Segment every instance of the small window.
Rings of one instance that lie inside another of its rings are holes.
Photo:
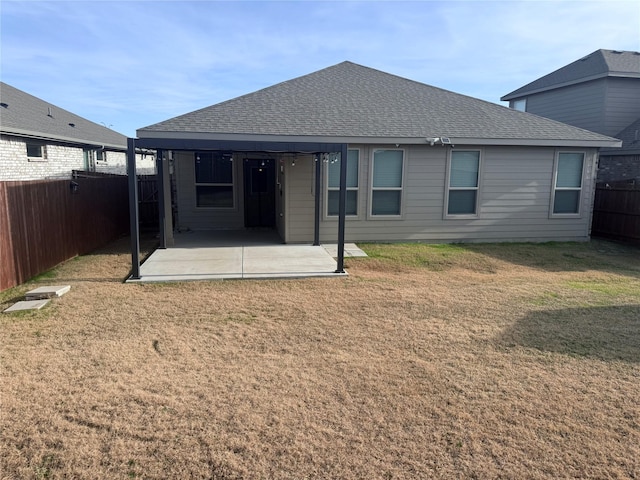
[[[95,150],[95,158],[96,162],[101,162],[106,163],[107,161],[107,156],[105,151],[101,150]]]
[[[403,187],[403,174],[404,152],[401,150],[375,150],[373,154],[372,182],[371,211],[371,216],[401,216],[402,191]]]
[[[217,152],[197,152],[195,155],[195,173],[196,207],[221,208],[233,208],[234,204],[233,179],[233,164],[231,155]]]
[[[557,157],[555,166],[554,177],[553,215],[579,215],[582,189],[582,182],[584,163],[584,153],[560,152]]]
[[[349,216],[356,216],[358,213],[358,194],[359,150],[348,150],[347,163],[346,194],[346,205],[345,214]],[[327,216],[337,216],[339,213],[339,197],[340,175],[341,162],[339,158],[337,161],[329,161],[327,169]]]
[[[523,99],[518,99],[513,101],[512,104],[512,108],[515,110],[525,112],[526,110],[526,98],[521,98]]]
[[[29,161],[46,161],[46,149],[45,145],[38,143],[26,143],[27,156]]]
[[[477,216],[477,211],[479,182],[480,160],[480,151],[465,151],[455,150],[451,152],[449,170],[449,174],[447,194],[447,216],[456,216],[460,215],[469,216]]]

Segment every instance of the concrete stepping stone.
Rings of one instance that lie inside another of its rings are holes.
[[[46,299],[60,297],[69,291],[71,287],[70,285],[64,285],[62,286],[46,286],[40,287],[30,291],[25,294],[25,300],[29,301],[34,300]]]
[[[6,309],[3,313],[8,313],[27,310],[40,309],[44,307],[49,301],[47,298],[43,300],[19,301],[12,306]]]

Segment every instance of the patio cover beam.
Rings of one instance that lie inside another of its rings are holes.
[[[173,150],[217,150],[240,151],[274,152],[324,153],[339,152],[344,144],[336,143],[300,142],[280,142],[258,141],[238,141],[216,140],[192,139],[157,138],[140,138],[135,140],[135,144],[137,148]]]
[[[347,144],[342,144],[340,150],[340,176],[339,199],[338,235],[337,256],[337,268],[335,273],[345,273],[344,268],[344,255],[345,233],[346,201],[346,186],[347,168],[348,146]]]
[[[320,193],[321,185],[321,175],[322,157],[318,155],[314,155],[315,169],[315,183],[314,187],[315,191],[314,224],[314,239],[313,246],[320,246],[320,213],[321,191]]]
[[[131,279],[140,279],[140,249],[139,228],[138,205],[138,194],[136,170],[135,139],[127,138],[127,169],[129,192],[130,235],[131,241],[131,254],[132,258]]]

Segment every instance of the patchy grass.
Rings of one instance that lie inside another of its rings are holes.
[[[46,283],[71,283],[72,291],[40,311],[0,316],[0,373],[2,377],[0,457],[0,478],[209,478],[213,479],[392,478],[640,478],[640,251],[608,242],[581,244],[403,245],[363,245],[371,258],[347,258],[348,278],[336,279],[202,282],[153,285],[121,283],[129,269],[128,242],[124,239],[109,248],[60,266],[48,277],[0,294],[2,310],[27,290]]]

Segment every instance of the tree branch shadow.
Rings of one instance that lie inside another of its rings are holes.
[[[640,305],[621,305],[617,306],[572,308],[533,312],[520,319],[496,338],[497,343],[505,348],[519,346],[580,357],[596,358],[605,361],[620,361],[632,363],[640,363]]]

